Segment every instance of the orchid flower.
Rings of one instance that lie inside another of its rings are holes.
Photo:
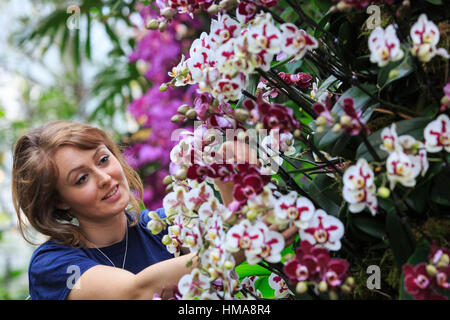
[[[354,213],[361,212],[367,206],[373,215],[375,215],[377,211],[377,201],[375,193],[374,174],[372,170],[365,159],[360,158],[356,164],[357,165],[350,166],[345,172],[343,176],[343,181],[344,185],[343,190],[343,197],[349,204],[349,211]]]
[[[298,197],[296,192],[292,191],[287,195],[281,197],[276,201],[275,205],[274,210],[276,217],[282,221],[292,221],[298,228],[306,229],[309,225],[310,220],[311,220],[315,213],[315,208],[313,204],[310,200],[305,197]]]
[[[318,47],[318,41],[313,37],[307,34],[306,31],[297,28],[294,24],[290,23],[285,23],[280,26],[282,33],[283,40],[282,45],[282,51],[289,56],[293,56],[295,61],[303,58],[307,51],[314,49]]]
[[[308,227],[299,231],[300,238],[309,242],[313,245],[331,250],[337,251],[341,248],[341,244],[340,240],[344,234],[344,226],[341,221],[337,218],[333,216],[329,215],[322,209],[319,209],[315,211],[314,215],[310,221]]]
[[[391,61],[397,61],[404,57],[404,53],[400,47],[400,42],[396,35],[395,27],[392,25],[390,25],[385,29],[378,27],[374,29],[369,37],[368,42],[369,49],[371,53],[370,60],[373,63],[377,63],[380,68],[386,65]]]
[[[445,114],[440,114],[437,119],[431,122],[425,127],[424,132],[425,146],[427,151],[431,153],[435,153],[444,150],[447,152],[450,152],[450,121],[449,117]]]
[[[439,42],[440,36],[439,29],[433,21],[429,21],[426,14],[421,14],[418,20],[411,28],[410,32],[410,36],[413,42],[413,48],[411,49],[411,53],[419,58],[423,62],[427,62],[431,60],[434,56],[439,55],[449,60],[450,56],[449,53],[443,48],[436,49],[436,46]]]

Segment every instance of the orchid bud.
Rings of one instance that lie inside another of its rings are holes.
[[[189,109],[186,113],[186,117],[189,119],[193,120],[196,119],[197,115],[196,111],[193,109]]]
[[[338,294],[334,291],[330,291],[329,294],[330,300],[338,300],[339,298]]]
[[[156,19],[152,19],[150,20],[146,23],[146,27],[147,29],[154,30],[158,29],[160,22],[160,21]]]
[[[243,122],[247,120],[249,118],[250,114],[248,111],[248,110],[240,108],[241,109],[235,109],[235,111],[234,113],[238,121]]]
[[[178,115],[174,115],[171,119],[171,122],[176,123],[180,122],[183,118],[182,116],[181,118],[181,116],[177,114]]]
[[[148,229],[153,233],[151,234],[156,235],[160,233],[163,229],[163,223],[162,225],[161,221],[155,220],[151,220],[147,225],[147,229]]]
[[[227,269],[229,270],[233,268],[234,267],[234,263],[232,261],[228,260],[226,261],[225,262],[223,266]]]
[[[250,211],[249,209],[247,213],[246,214],[247,218],[251,221],[255,219],[258,215],[258,212],[256,210],[252,209]]]
[[[322,126],[318,126],[316,130],[317,135],[318,134],[322,134],[324,131],[324,127]]]
[[[390,190],[388,188],[384,187],[380,187],[379,189],[378,187],[377,193],[380,197],[384,198],[388,198],[390,195]]]
[[[176,10],[170,7],[167,7],[161,10],[161,16],[167,19],[167,20],[171,20],[173,17],[177,12]]]
[[[167,246],[168,245],[170,245],[173,241],[171,237],[170,239],[170,236],[166,234],[167,235],[164,235],[162,239],[162,243]]]
[[[346,294],[349,294],[351,291],[352,290],[351,287],[345,284],[344,283],[341,287],[341,291]]]
[[[326,125],[326,118],[323,116],[318,116],[315,121],[315,122],[317,125],[318,126],[322,126]]]
[[[289,261],[295,258],[295,254],[293,253],[287,253],[287,254],[283,256],[283,258],[285,261]]]
[[[185,115],[188,110],[189,110],[189,106],[186,104],[182,104],[184,105],[179,106],[177,110],[178,113]]]
[[[426,270],[429,275],[433,277],[436,276],[437,272],[437,271],[436,267],[431,264],[430,264],[426,266]]]
[[[437,265],[438,268],[445,267],[447,267],[449,265],[450,261],[450,259],[448,255],[444,253],[441,257]]]
[[[183,168],[182,168],[178,170],[177,171],[174,176],[177,180],[185,180],[187,175],[187,170]]]
[[[326,292],[328,290],[328,286],[326,282],[325,281],[321,281],[318,286],[318,290],[321,292]]]
[[[332,131],[332,132],[337,133],[342,129],[342,126],[338,123],[337,123],[333,126]]]
[[[148,216],[149,218],[159,220],[160,218],[157,212],[153,211],[149,211],[148,214]]]
[[[172,176],[171,175],[167,175],[163,180],[163,184],[166,185],[167,185],[173,182]]]
[[[298,138],[297,139],[301,137],[301,131],[300,129],[296,129],[293,134],[294,138]]]
[[[350,116],[346,115],[344,115],[340,117],[340,124],[345,127],[349,125],[350,125],[351,120]]]
[[[166,83],[162,83],[164,84],[161,84],[159,88],[160,92],[164,92],[168,90],[168,85]]]
[[[162,21],[159,25],[158,30],[161,32],[165,31],[167,23],[164,21]]]
[[[396,78],[399,74],[398,70],[396,69],[392,69],[389,73],[388,78],[389,76],[389,80],[390,79]]]
[[[218,13],[219,13],[220,9],[219,5],[215,4],[214,4],[210,6],[207,10],[208,13],[212,15],[214,15]]]
[[[308,289],[308,287],[306,281],[300,281],[302,282],[298,282],[296,286],[296,291],[298,294],[302,294],[306,292]]]
[[[237,0],[223,0],[219,3],[219,7],[227,11],[233,9],[237,4]]]
[[[165,192],[168,193],[173,191],[173,184],[168,184],[170,185],[167,185],[166,189],[165,187]]]
[[[348,277],[345,282],[345,284],[351,286],[349,287],[353,287],[355,283],[355,281],[353,277]]]

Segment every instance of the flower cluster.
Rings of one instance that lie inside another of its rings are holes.
[[[307,51],[318,47],[317,40],[310,36],[303,30],[297,28],[294,24],[288,23],[276,26],[270,13],[259,13],[248,21],[248,14],[243,12],[241,5],[236,11],[237,22],[227,14],[220,14],[217,19],[212,21],[209,35],[205,32],[191,44],[188,60],[183,58],[178,66],[173,69],[178,71],[169,73],[173,77],[172,84],[179,85],[198,83],[202,92],[208,92],[221,101],[237,100],[241,97],[242,91],[247,86],[249,74],[257,68],[267,71],[275,55],[292,56],[295,60],[303,58]],[[247,21],[247,23],[242,26],[242,21]]]
[[[403,272],[405,276],[404,281],[404,289],[417,300],[436,300],[449,299],[441,293],[450,289],[450,258],[449,260],[450,252],[447,248],[438,248],[434,242],[431,247],[431,251],[428,257],[428,263],[420,263],[414,266],[407,264],[403,265]]]
[[[426,14],[421,14],[417,22],[413,24],[410,30],[410,36],[413,43],[411,50],[411,54],[418,57],[421,62],[428,62],[437,54],[449,60],[450,56],[444,48],[435,48],[439,41],[440,35],[438,27],[432,21],[428,20]],[[377,64],[380,68],[392,61],[396,61],[402,59],[404,55],[400,42],[396,34],[396,26],[390,25],[384,29],[380,27],[375,28],[369,37],[368,44],[371,54],[370,61]]]
[[[317,102],[314,103],[312,107],[318,116],[315,121],[317,134],[323,133],[326,126],[333,126],[332,130],[336,133],[342,130],[347,134],[353,136],[359,135],[361,133],[366,135],[370,134],[370,131],[366,124],[361,117],[362,111],[358,111],[354,106],[354,102],[353,98],[349,97],[343,99],[341,107],[344,114],[339,117],[331,112],[333,105],[332,101],[333,97],[330,93],[326,92],[319,97]],[[338,120],[334,119],[338,117]]]
[[[349,264],[346,260],[338,258],[331,258],[327,249],[312,246],[307,240],[303,240],[300,245],[295,251],[295,257],[284,264],[284,272],[289,278],[290,284],[296,285],[296,291],[301,294],[306,292],[311,285],[316,292],[340,292],[349,293],[354,285],[354,280],[349,274]]]

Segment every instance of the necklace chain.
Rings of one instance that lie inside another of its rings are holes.
[[[127,254],[128,244],[128,225],[126,228],[126,238],[125,251],[122,265],[122,269],[124,269]],[[106,257],[111,264],[115,267],[116,267],[115,265],[109,257],[100,249],[96,246],[95,247],[102,255]]]

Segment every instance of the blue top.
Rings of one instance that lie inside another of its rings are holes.
[[[28,271],[29,279],[29,292],[32,300],[48,299],[53,300],[64,300],[75,284],[77,279],[88,269],[99,264],[112,266],[111,262],[95,248],[76,248],[57,243],[50,239],[38,247],[32,255]],[[125,269],[135,274],[153,264],[174,257],[161,242],[163,236],[167,233],[167,229],[154,236],[146,227],[149,221],[148,210],[143,210],[140,215],[139,223],[133,227],[128,227],[128,245]],[[122,241],[101,249],[117,267],[122,268],[126,240],[124,236]],[[164,208],[155,210],[161,217],[165,217]]]

